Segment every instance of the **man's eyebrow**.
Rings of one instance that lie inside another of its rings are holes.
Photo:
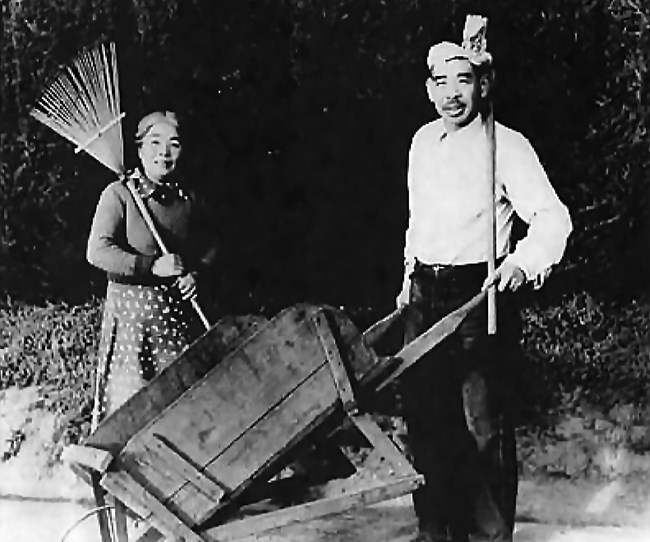
[[[447,78],[447,75],[437,74],[432,73],[431,76],[431,78],[435,81],[439,80],[443,80]]]
[[[463,71],[457,73],[457,77],[473,77],[473,72],[469,71]]]

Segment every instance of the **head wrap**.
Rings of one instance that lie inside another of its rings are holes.
[[[463,36],[463,41],[462,45],[450,42],[443,42],[436,44],[429,49],[427,60],[427,66],[432,73],[435,67],[454,59],[465,59],[475,66],[491,65],[492,61],[492,56],[487,51],[486,35],[487,21],[485,17],[469,15],[466,20]]]
[[[140,143],[152,127],[157,124],[166,124],[175,128],[178,129],[179,124],[175,113],[170,111],[155,111],[143,117],[138,124],[135,138],[137,143]]]

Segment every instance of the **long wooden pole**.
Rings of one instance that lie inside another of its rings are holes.
[[[163,254],[170,254],[165,244],[160,236],[148,210],[145,205],[136,188],[132,179],[127,180],[127,186],[132,195],[141,215],[159,248]],[[207,331],[211,327],[208,320],[195,297],[191,297],[190,303]]]
[[[488,265],[488,277],[494,276],[496,265],[496,215],[495,194],[496,182],[495,178],[496,160],[496,147],[495,126],[493,106],[490,88],[488,95],[489,102],[487,116],[485,124],[488,150],[487,155],[489,225],[488,230],[488,257],[487,261]],[[496,288],[496,284],[491,284],[488,289],[487,302],[487,333],[490,335],[496,334],[497,329]]]

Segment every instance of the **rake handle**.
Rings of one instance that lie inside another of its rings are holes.
[[[140,212],[142,217],[151,233],[156,243],[163,254],[168,254],[170,253],[159,234],[151,216],[143,201],[134,185],[132,180],[127,180],[127,186]],[[191,297],[190,303],[207,331],[211,327],[208,320],[195,297]]]
[[[496,216],[495,193],[496,181],[495,177],[496,161],[496,149],[495,124],[493,106],[491,100],[485,126],[488,146],[487,160],[486,164],[488,176],[489,219],[487,260],[488,266],[488,276],[492,277],[496,270]],[[493,284],[488,287],[487,294],[487,332],[490,336],[497,332],[496,284]]]

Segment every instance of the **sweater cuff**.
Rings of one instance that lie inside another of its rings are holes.
[[[138,276],[151,274],[151,269],[154,262],[158,257],[157,256],[139,255],[135,258],[134,267],[134,275]]]

